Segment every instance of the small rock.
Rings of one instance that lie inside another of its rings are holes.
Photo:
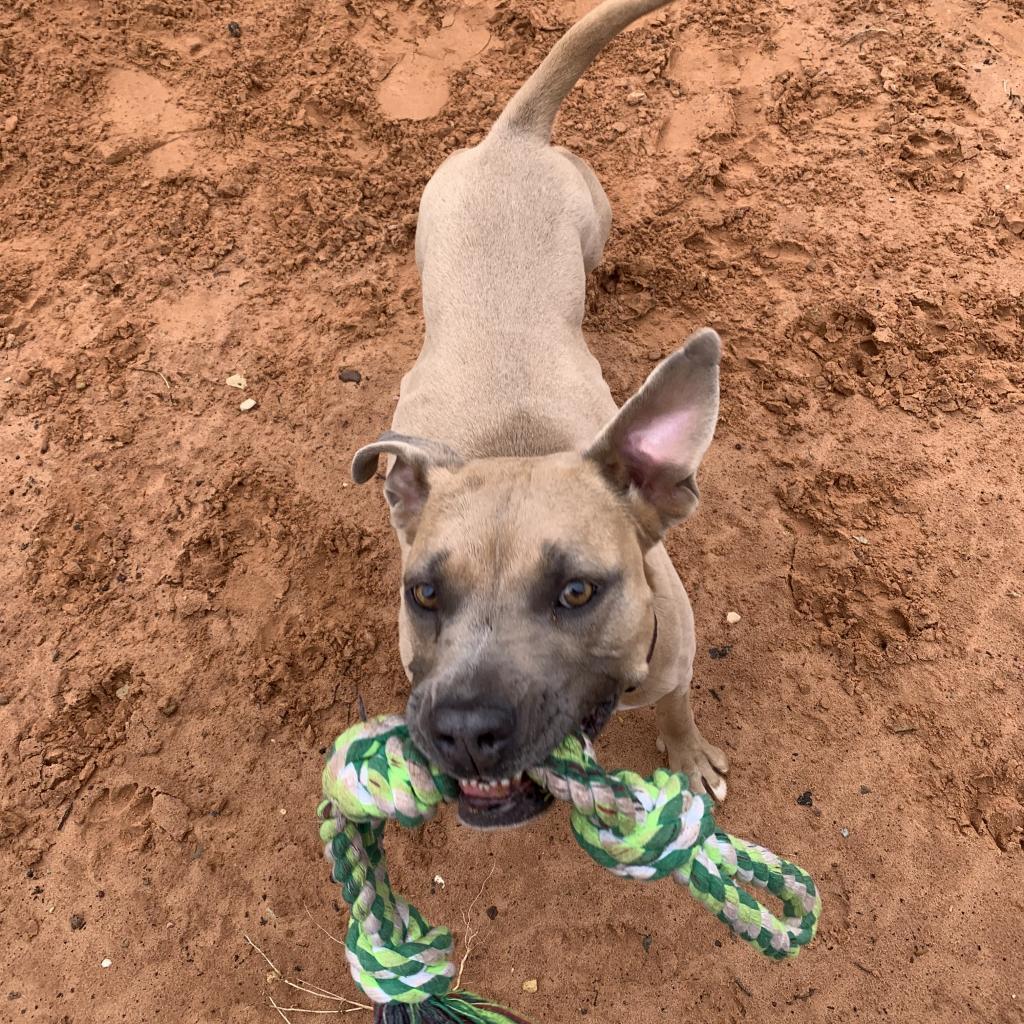
[[[499,912],[497,907],[492,905],[486,909],[486,914],[489,919],[493,921],[498,917]]]
[[[848,838],[850,834],[849,829],[845,827],[840,828],[840,835],[844,838]]]
[[[17,115],[13,114],[5,119],[3,126],[3,131],[8,134],[12,133],[17,126],[19,120]]]
[[[619,135],[624,134],[627,130],[627,125],[623,122],[619,121],[612,124],[611,127],[612,131]]]
[[[811,790],[807,790],[797,797],[796,800],[797,805],[809,807],[813,805],[813,798]]]
[[[637,106],[643,103],[647,98],[645,93],[639,89],[628,94],[626,98],[627,104],[631,106]]]
[[[862,784],[859,788],[860,795],[867,795],[871,793],[871,789],[867,786]]]
[[[441,887],[442,889],[446,887],[446,883],[444,878],[440,874],[436,874],[433,879],[434,884]]]
[[[168,696],[158,704],[158,709],[164,716],[169,717],[173,716],[178,711],[179,705],[177,699],[172,696]]]
[[[362,376],[359,370],[352,368],[343,368],[339,373],[339,377],[342,382],[359,384],[362,380]]]
[[[84,916],[80,914],[73,914],[70,919],[70,926],[73,931],[82,930],[86,924]]]
[[[903,735],[913,733],[917,731],[917,726],[911,722],[902,720],[898,720],[889,726],[891,732],[897,735]]]
[[[249,398],[240,403],[239,408],[240,412],[248,412],[257,407],[257,402],[255,399]]]
[[[728,656],[731,650],[731,645],[724,645],[717,647],[713,647],[709,649],[709,655],[714,660],[721,660]]]
[[[127,683],[118,688],[115,692],[116,698],[121,701],[125,700],[130,695],[132,688],[132,683]]]
[[[726,615],[726,620],[727,624],[732,625],[738,624],[741,620],[741,615],[734,611],[729,611]]]
[[[218,181],[216,186],[217,194],[222,197],[229,198],[237,198],[243,195],[244,191],[244,186],[242,182],[237,179],[230,176],[226,176]]]
[[[154,797],[151,812],[154,823],[176,841],[182,841],[190,830],[188,807],[181,801],[165,793],[159,793]]]
[[[642,947],[645,953],[649,952],[653,943],[653,936],[648,933],[643,935],[642,940]]]
[[[242,34],[241,26],[236,22],[233,21],[228,23],[227,28],[228,33],[234,38],[240,38]]]
[[[106,969],[112,967],[112,960],[109,958],[104,958],[100,964],[101,968]]]
[[[537,979],[528,979],[522,983],[522,991],[529,993],[536,993],[538,990],[538,983]]]
[[[10,702],[10,698],[8,695],[0,693],[0,707],[7,706]]]
[[[124,161],[134,151],[135,141],[120,136],[119,138],[107,139],[97,142],[94,147],[97,156],[105,163],[109,165],[115,165]]]
[[[227,378],[225,382],[227,386],[238,389],[245,389],[247,382],[245,377],[239,374],[232,374]]]

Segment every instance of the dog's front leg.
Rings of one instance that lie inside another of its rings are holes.
[[[729,766],[728,758],[722,750],[706,741],[694,721],[690,701],[690,679],[688,673],[684,681],[657,702],[655,707],[660,749],[666,751],[671,770],[687,772],[691,788],[695,792],[709,791],[716,800],[721,801],[726,797],[727,785],[724,776]]]

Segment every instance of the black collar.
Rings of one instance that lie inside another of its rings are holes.
[[[647,664],[650,664],[653,658],[654,652],[658,637],[658,622],[656,612],[654,614],[654,622],[653,633],[647,657]]]

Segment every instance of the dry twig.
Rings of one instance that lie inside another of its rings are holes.
[[[372,1010],[371,1006],[357,1002],[333,992],[313,983],[300,984],[286,977],[261,948],[247,935],[247,934],[243,936],[248,944],[261,956],[271,969],[275,977],[290,987],[317,998],[332,1000],[343,1004],[348,1008],[341,1012],[352,1012],[360,1010]],[[280,1011],[271,998],[271,1003]]]
[[[461,959],[454,989],[460,989],[464,970],[467,961],[473,948],[475,939],[479,933],[479,929],[471,930],[469,917],[475,905],[482,895],[487,884],[494,873],[496,865],[492,863],[491,871],[484,880],[479,890],[467,909],[461,912],[466,930],[465,942],[466,946],[465,951]]]
[[[169,396],[172,396],[171,386],[168,380],[161,371],[144,367],[127,367],[128,370],[135,372],[140,372],[152,374],[160,377],[167,389]]]

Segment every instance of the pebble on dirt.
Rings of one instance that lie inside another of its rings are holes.
[[[249,398],[240,403],[239,408],[240,412],[246,412],[250,411],[256,407],[257,403],[255,399]]]
[[[70,919],[70,926],[73,931],[82,930],[85,926],[86,922],[84,916],[80,914],[73,914]]]
[[[227,29],[229,34],[234,38],[240,38],[242,34],[241,26],[236,22],[233,21],[228,23]]]
[[[184,802],[166,793],[158,793],[153,799],[150,815],[153,823],[165,832],[173,839],[178,842],[182,842],[192,827],[189,821],[189,809]]]
[[[489,919],[493,921],[498,917],[499,912],[497,907],[492,905],[486,909],[486,914]]]
[[[538,991],[538,983],[537,979],[528,979],[522,983],[522,991],[529,993],[534,993]]]
[[[352,368],[344,368],[339,372],[339,377],[342,382],[359,384],[362,380],[362,376],[359,370]]]
[[[238,389],[245,389],[247,382],[245,377],[240,374],[233,374],[226,378],[225,382],[227,386]]]
[[[709,654],[712,660],[721,660],[728,656],[731,650],[731,645],[722,645],[724,646],[711,647],[709,650]]]
[[[106,969],[112,967],[112,960],[109,958],[104,958],[100,964],[101,968]]]
[[[726,615],[726,620],[727,624],[732,625],[738,624],[741,620],[741,615],[734,611],[729,611]]]
[[[813,805],[813,798],[811,790],[806,790],[801,795],[796,798],[796,803],[801,806],[809,807]]]

